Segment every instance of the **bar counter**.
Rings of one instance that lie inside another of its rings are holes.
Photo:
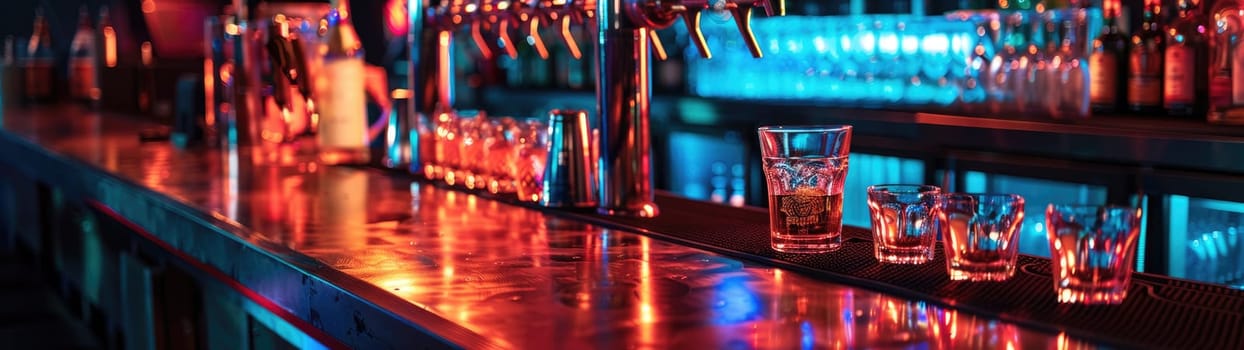
[[[1015,348],[1168,347],[1181,342],[1154,342],[1022,320],[1042,315],[992,312],[989,306],[958,304],[935,293],[912,293],[880,283],[799,268],[806,259],[796,256],[773,258],[742,250],[716,249],[623,220],[522,206],[439,186],[376,169],[318,166],[300,144],[265,150],[180,149],[165,141],[140,142],[139,132],[160,125],[120,115],[103,115],[70,107],[4,111],[0,133],[0,165],[58,189],[102,217],[124,223],[158,245],[234,287],[251,302],[309,335],[301,346],[373,348]],[[1186,281],[1190,293],[1215,298],[1196,302],[1223,310],[1219,319],[1181,321],[1190,326],[1209,321],[1220,339],[1190,341],[1189,346],[1240,344],[1241,295]],[[697,212],[664,205],[662,222],[682,222],[682,226],[715,225],[701,220],[767,217],[759,210],[699,204]],[[866,243],[867,231],[853,228],[847,235],[858,246]],[[1044,293],[1032,292],[1055,299],[1047,275]],[[1134,287],[1130,300],[1154,289]],[[1181,315],[1140,314],[1146,317],[1183,319]],[[20,241],[39,241],[32,233],[20,233]],[[1109,308],[1097,307],[1086,312],[1110,313]],[[763,230],[751,239],[768,239]],[[861,266],[876,269],[875,260]]]

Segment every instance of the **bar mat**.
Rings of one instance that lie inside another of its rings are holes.
[[[797,271],[815,278],[872,289],[898,296],[931,302],[955,309],[1055,333],[1060,333],[1126,348],[1151,348],[1244,349],[1244,291],[1143,273],[1134,274],[1127,298],[1121,305],[1105,306],[1068,305],[1058,303],[1054,293],[1049,259],[1020,255],[1015,276],[1004,282],[959,282],[949,280],[940,241],[933,261],[920,265],[883,265],[875,259],[870,230],[845,226],[843,247],[835,252],[820,254],[794,254],[775,251],[770,246],[768,209],[746,207],[739,208],[658,193],[656,201],[663,214],[651,219],[601,215],[586,211],[555,210],[519,201],[512,195],[497,195],[475,191],[466,191],[486,197],[606,227],[632,231],[753,262]]]
[[[1115,344],[1126,347],[1244,349],[1244,291],[1138,273],[1123,304],[1112,306],[1065,305],[1056,302],[1048,259],[1020,255],[1016,276],[1005,282],[958,282],[949,280],[940,244],[934,261],[920,265],[882,265],[875,259],[869,230],[846,227],[843,247],[838,251],[822,254],[786,254],[771,249],[768,234],[768,212],[754,208],[737,208],[663,195],[656,199],[664,214],[654,218],[630,218],[585,214],[569,214],[596,224],[632,230],[742,259],[783,267],[828,280],[856,285],[906,297],[930,301],[951,307],[1041,329]]]

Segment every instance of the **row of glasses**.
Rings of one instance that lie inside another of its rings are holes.
[[[885,264],[922,264],[934,260],[937,237],[942,236],[947,271],[952,281],[1005,281],[1014,275],[1018,256],[1019,233],[1024,219],[1024,198],[1016,194],[945,193],[938,186],[896,184],[871,186],[867,189],[876,258]],[[822,126],[768,126],[758,128],[769,200],[771,246],[776,251],[789,253],[823,253],[841,248],[842,188],[846,176],[852,127],[848,125]],[[1052,258],[1054,288],[1061,303],[1118,304],[1125,298],[1133,267],[1142,216],[1141,209],[1121,206],[1083,206],[1050,204],[1045,212],[1047,233]]]
[[[765,50],[766,64],[758,66],[741,39],[729,34],[736,29],[731,24],[706,21],[702,28],[708,38],[709,49],[716,54],[712,60],[700,58],[698,51],[689,49],[686,54],[690,67],[690,83],[693,92],[705,96],[741,98],[829,100],[864,103],[934,104],[947,105],[957,101],[960,81],[968,74],[967,63],[975,40],[970,23],[939,17],[899,15],[868,15],[827,17],[806,16],[753,19],[753,29]],[[729,72],[739,83],[722,85],[718,80],[722,72]]]
[[[434,126],[426,137],[421,137],[420,155],[424,162],[424,174],[430,180],[441,181],[451,186],[458,186],[476,190],[484,190],[496,194],[517,194],[520,200],[534,202],[538,201],[547,153],[548,133],[546,124],[538,119],[519,120],[509,117],[490,117],[482,113],[475,114],[451,111],[438,113],[434,120]]]
[[[1018,237],[1024,217],[1024,198],[1015,194],[986,194],[944,193],[935,185],[870,185],[868,195],[876,258],[883,263],[902,264],[922,264],[933,260],[936,238],[941,233],[947,270],[951,281],[1005,281],[1014,275],[1018,254]],[[1052,259],[1054,287],[1059,303],[1116,304],[1124,301],[1132,272],[1142,213],[1140,209],[1120,206],[1094,206],[1049,204],[1046,213],[1046,225]]]
[[[939,188],[920,184],[883,184],[868,188],[868,207],[871,211],[877,259],[884,263],[903,264],[920,264],[931,262],[937,234],[942,234],[947,270],[952,280],[999,281],[1013,278],[1018,253],[1020,225],[1024,223],[1024,198],[1014,194],[941,193]],[[1137,240],[1140,236],[1141,210],[1136,208],[1109,206],[1065,206],[1061,204],[1051,204],[1046,210],[1046,227],[1054,271],[1054,288],[1060,303],[1119,304],[1126,298],[1136,254]]]
[[[1024,198],[1013,194],[988,194],[944,193],[938,186],[922,185],[888,184],[870,186],[867,190],[876,256],[880,262],[898,264],[922,264],[933,260],[937,237],[942,234],[948,272],[952,280],[999,281],[1009,279],[1014,273],[1018,244],[1017,237],[1024,218]]]
[[[1018,253],[1020,228],[1024,221],[1024,198],[1013,194],[942,193],[939,188],[920,184],[883,184],[868,188],[868,207],[871,212],[877,259],[884,263],[901,264],[920,264],[931,262],[938,233],[942,234],[946,265],[950,280],[999,281],[1013,278]],[[1046,210],[1046,227],[1054,271],[1054,288],[1060,303],[1119,304],[1126,298],[1135,261],[1137,240],[1140,236],[1141,210],[1136,208],[1109,206],[1065,206],[1061,204],[1051,204]]]
[[[978,10],[954,12],[944,16],[875,15],[833,16],[794,16],[754,19],[752,28],[765,51],[765,65],[757,65],[730,23],[707,20],[701,25],[714,59],[703,59],[693,47],[686,50],[690,91],[701,96],[747,99],[813,100],[861,104],[958,106],[970,110],[1035,113],[1059,117],[1088,115],[1088,47],[1101,21],[1100,9],[1052,9],[1016,11]],[[732,84],[720,84],[724,72],[734,79]]]

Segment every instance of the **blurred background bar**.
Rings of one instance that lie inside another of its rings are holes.
[[[651,157],[654,188],[677,196],[736,207],[767,205],[756,128],[763,125],[852,124],[855,128],[842,216],[847,226],[869,227],[865,187],[883,183],[926,183],[956,192],[1018,193],[1027,198],[1019,250],[1025,255],[1049,257],[1044,214],[1047,203],[1114,203],[1145,208],[1136,270],[1244,290],[1244,129],[1244,73],[1244,5],[1234,0],[904,0],[898,1],[812,0],[787,2],[785,16],[755,16],[750,25],[764,57],[755,59],[729,12],[705,9],[699,23],[712,59],[704,59],[682,20],[654,32],[669,58],[651,60]],[[174,141],[181,148],[221,149],[220,163],[237,162],[239,142],[269,147],[249,155],[288,167],[319,131],[317,101],[334,83],[320,78],[329,25],[336,25],[328,1],[260,0],[20,0],[6,2],[0,12],[0,105],[7,111],[43,111],[66,104],[110,118],[124,114],[171,127],[131,131],[144,142]],[[524,202],[539,203],[550,109],[598,111],[597,30],[586,11],[570,12],[578,2],[428,1],[412,7],[406,0],[352,0],[346,5],[367,69],[361,77],[369,93],[365,115],[376,164],[469,190],[517,196]],[[590,115],[589,135],[596,141],[603,126]],[[412,16],[435,16],[441,23],[410,22]],[[446,51],[418,52],[441,43]]]
[[[1239,286],[1244,263],[1235,243],[1239,196],[1213,191],[1198,177],[1236,179],[1244,174],[1239,144],[1244,141],[1244,129],[1229,125],[1231,108],[1198,119],[1166,113],[1161,106],[1131,110],[1127,101],[1131,58],[1118,56],[1112,72],[1093,71],[1089,63],[1103,50],[1101,37],[1111,32],[1136,33],[1148,14],[1153,23],[1177,25],[1180,11],[1174,1],[1147,8],[1145,1],[981,1],[959,0],[898,1],[823,0],[789,3],[787,17],[757,17],[751,24],[766,57],[753,58],[725,13],[707,11],[700,20],[713,59],[700,58],[681,22],[657,33],[671,55],[653,64],[653,134],[656,187],[689,197],[737,206],[765,206],[753,128],[763,124],[856,123],[857,141],[847,193],[860,193],[869,184],[888,182],[929,182],[957,191],[1016,192],[1030,195],[1028,212],[1039,213],[1046,202],[1114,201],[1150,206],[1139,263],[1141,270]],[[52,61],[50,91],[72,91],[76,38],[85,29],[96,42],[97,95],[86,99],[103,110],[136,114],[171,124],[176,110],[206,110],[204,106],[177,106],[177,80],[201,72],[204,55],[204,19],[234,12],[234,2],[221,0],[45,1],[7,3],[0,26],[6,58],[5,85],[5,105],[39,104],[49,97],[13,95],[24,90],[19,75],[44,74],[33,65]],[[595,111],[593,63],[591,59],[576,59],[564,40],[543,40],[548,58],[520,39],[510,55],[486,55],[477,45],[456,45],[450,54],[455,108],[484,110],[501,118],[531,119],[557,107]],[[404,0],[351,1],[350,6],[367,64],[383,68],[389,89],[405,89],[409,68],[405,34],[411,30]],[[298,19],[293,29],[315,42],[315,22],[326,2],[245,1],[254,14],[282,13]],[[1024,226],[1022,253],[1046,255],[1041,215],[1029,215]],[[1112,74],[1118,108],[1103,108],[1089,97],[1092,84]],[[848,225],[868,226],[863,195],[847,195],[845,218]],[[1168,170],[1195,180],[1152,186],[1154,177]],[[566,35],[583,44],[591,41],[590,29],[568,25]],[[465,26],[451,31],[455,42],[473,43],[471,29]],[[1199,13],[1219,11],[1231,1],[1199,2]],[[383,104],[372,100],[368,123],[381,119]],[[536,30],[544,38],[557,38],[556,27]],[[1208,104],[1192,109],[1210,111]]]

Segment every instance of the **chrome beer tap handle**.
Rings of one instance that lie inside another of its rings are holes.
[[[518,30],[525,36],[530,37],[532,32],[530,25],[535,25],[537,30],[535,40],[540,46],[536,51],[543,51],[543,44],[538,35],[538,22],[531,22],[532,12],[525,0],[481,0],[492,3],[486,18],[489,23],[496,26],[496,33],[501,46],[507,56],[514,60],[518,58],[517,43],[512,35],[512,31]]]
[[[572,32],[572,26],[586,24],[594,18],[595,0],[578,1],[572,0],[540,0],[539,5],[544,11],[547,23],[557,26],[560,37],[574,59],[581,59],[582,55],[581,49]]]
[[[712,55],[702,31],[700,22],[701,18],[701,14],[704,7],[688,7],[684,6],[682,18],[691,37],[691,41],[696,47],[701,56],[706,59],[711,59]]]
[[[477,20],[471,22],[471,33],[472,39],[479,51],[482,57],[486,60],[490,60],[495,57],[492,50],[492,46],[485,37],[484,28],[485,21],[481,20]]]
[[[490,60],[495,57],[493,44],[486,36],[487,26],[495,23],[495,20],[489,21],[496,18],[496,6],[493,0],[475,0],[475,8],[469,22],[471,37],[483,59]]]
[[[527,41],[533,48],[541,59],[549,59],[549,54],[547,48],[539,32],[543,22],[547,16],[544,11],[540,6],[539,0],[518,0],[511,3],[509,7],[510,17],[514,26],[518,27],[523,34],[527,37]]]
[[[785,0],[777,0],[776,6],[768,0],[744,0],[746,1],[732,2],[733,6],[727,6],[735,21],[740,34],[752,55],[756,58],[763,58],[763,53],[755,37],[751,27],[751,22],[752,10],[756,7],[760,7],[764,9],[766,16],[785,15]]]

